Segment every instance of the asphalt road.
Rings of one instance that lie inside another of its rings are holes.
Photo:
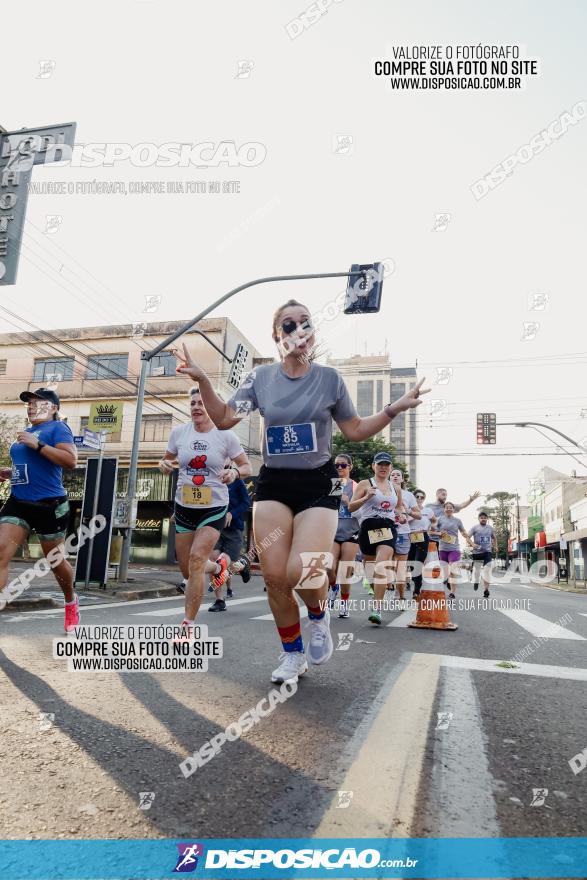
[[[310,670],[300,681],[298,691],[187,779],[178,769],[183,760],[268,695],[280,648],[259,576],[245,586],[235,577],[235,599],[224,614],[202,612],[198,621],[223,640],[223,658],[210,661],[208,672],[68,673],[65,661],[52,658],[52,639],[63,634],[61,610],[0,614],[0,723],[4,755],[0,801],[3,838],[63,838],[416,836],[420,837],[579,836],[587,835],[587,770],[574,774],[568,762],[587,747],[587,597],[534,586],[491,586],[495,607],[455,610],[451,618],[460,626],[456,632],[431,632],[407,628],[411,612],[388,611],[379,630],[367,622],[367,611],[354,609],[349,620],[331,619],[336,649],[328,665]],[[97,625],[179,624],[183,611],[180,597],[148,601],[86,605],[81,623]],[[460,600],[477,599],[470,584],[457,593]],[[149,809],[139,808],[140,792],[148,792]],[[368,597],[358,584],[353,593],[358,602]],[[516,669],[496,665],[513,659]]]

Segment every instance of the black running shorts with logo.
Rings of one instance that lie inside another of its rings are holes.
[[[313,508],[324,508],[338,511],[342,492],[342,482],[331,459],[320,467],[309,470],[261,467],[256,487],[255,500],[259,502],[264,501],[277,501],[290,508],[294,516],[305,510]]]
[[[220,532],[223,529],[227,510],[227,506],[221,507],[202,508],[198,507],[191,508],[185,507],[175,502],[174,512],[175,522],[175,528],[177,533],[194,532],[205,526],[209,526]]]
[[[486,551],[484,552],[477,552],[472,554],[472,560],[475,562],[481,561],[485,565],[492,562],[492,556],[491,552]]]
[[[55,540],[63,538],[67,532],[70,515],[70,510],[67,496],[63,496],[41,499],[33,502],[20,500],[11,494],[0,510],[0,524],[7,523],[21,526],[30,532],[34,531],[41,540]]]
[[[362,521],[359,533],[359,547],[364,556],[375,556],[378,547],[382,545],[394,548],[397,534],[397,529],[396,524],[385,518],[381,517],[372,517]],[[387,538],[381,536],[386,533],[382,530],[391,530],[391,537]],[[370,532],[375,534],[369,535]]]

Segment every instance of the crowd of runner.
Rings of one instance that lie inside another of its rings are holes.
[[[218,395],[209,376],[193,359],[185,344],[176,352],[178,373],[198,384],[190,390],[190,421],[172,429],[159,469],[165,474],[177,473],[174,513],[176,555],[183,578],[186,611],[181,625],[189,637],[208,585],[216,596],[208,611],[226,611],[224,588],[231,597],[230,574],[241,573],[245,583],[249,578],[249,558],[243,554],[244,515],[250,503],[243,479],[252,475],[251,463],[232,428],[257,409],[262,417],[262,466],[257,480],[253,510],[254,546],[270,547],[258,557],[281,648],[279,663],[270,676],[273,682],[296,681],[309,667],[327,662],[333,651],[328,593],[336,594],[339,617],[348,618],[351,585],[358,562],[373,573],[366,583],[373,595],[367,620],[380,627],[386,590],[394,588],[400,603],[409,589],[417,600],[422,589],[425,563],[431,556],[446,564],[448,597],[454,599],[460,559],[459,534],[473,551],[476,590],[481,578],[486,598],[490,588],[482,570],[497,549],[495,534],[484,513],[468,534],[457,514],[479,496],[477,491],[459,505],[448,501],[446,489],[437,489],[435,502],[427,503],[424,491],[407,489],[404,475],[386,451],[374,455],[371,478],[354,482],[352,455],[343,452],[332,459],[331,444],[333,422],[349,442],[357,443],[380,434],[398,414],[421,405],[424,379],[373,416],[359,417],[340,372],[314,360],[315,336],[309,308],[291,299],[275,312],[271,333],[280,354],[279,361],[253,368],[227,403]],[[45,556],[53,555],[52,569],[65,597],[65,630],[71,632],[80,621],[71,568],[61,553],[69,515],[61,468],[74,468],[78,459],[70,429],[58,419],[59,399],[54,392],[43,388],[20,395],[27,405],[30,427],[19,433],[10,450],[13,467],[0,470],[0,480],[11,479],[11,495],[0,511],[0,590],[7,584],[8,566],[17,548],[36,530]],[[308,626],[303,638],[297,595],[307,607]]]

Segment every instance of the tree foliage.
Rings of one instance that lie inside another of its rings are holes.
[[[9,451],[10,447],[15,440],[17,432],[23,429],[23,420],[17,416],[10,416],[0,413],[0,466],[6,467],[10,465],[10,460]]]
[[[486,512],[491,521],[495,532],[500,557],[507,557],[508,547],[508,540],[510,536],[510,524],[511,502],[516,499],[516,495],[503,491],[498,491],[486,496],[486,503],[479,508],[479,512]],[[496,502],[492,504],[489,502]]]

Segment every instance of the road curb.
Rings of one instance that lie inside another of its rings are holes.
[[[157,586],[151,589],[132,589],[125,590],[107,589],[101,594],[102,596],[107,594],[115,598],[125,601],[137,601],[143,599],[158,598],[162,598],[181,595],[175,586],[171,586],[166,582],[160,582],[161,586]]]
[[[7,604],[3,610],[7,612],[14,611],[32,611],[46,609],[56,607],[60,607],[60,603],[50,597],[29,597],[23,598],[18,598]]]

